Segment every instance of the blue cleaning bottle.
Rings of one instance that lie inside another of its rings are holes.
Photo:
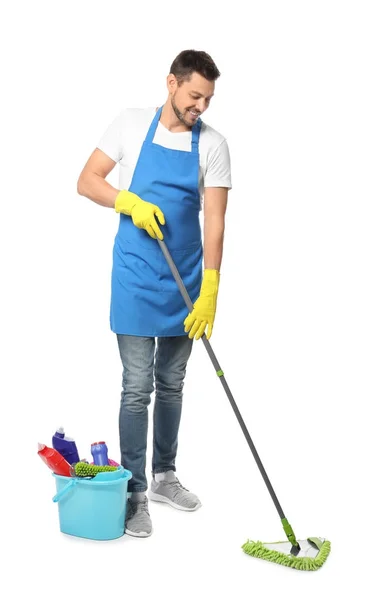
[[[75,442],[72,438],[66,436],[63,427],[60,427],[55,433],[52,438],[53,448],[59,452],[66,460],[68,463],[73,464],[80,461],[77,448]]]
[[[93,461],[95,465],[109,465],[108,458],[108,449],[104,441],[99,441],[101,442],[96,442],[91,444],[91,453],[93,457]]]

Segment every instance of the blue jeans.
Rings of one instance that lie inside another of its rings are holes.
[[[150,403],[155,381],[155,399],[153,417],[153,442],[152,473],[159,473],[174,469],[178,443],[178,433],[181,415],[184,379],[188,360],[191,353],[193,342],[187,335],[174,337],[143,337],[117,334],[117,338],[123,369],[121,401],[119,417],[119,427],[121,458],[121,464],[133,473],[128,485],[128,491],[135,492],[147,491],[146,466],[146,455],[148,424],[148,407]]]

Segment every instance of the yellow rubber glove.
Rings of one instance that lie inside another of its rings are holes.
[[[215,317],[218,291],[220,274],[218,270],[214,269],[205,269],[204,271],[200,294],[194,305],[193,311],[187,317],[184,322],[185,332],[189,332],[189,339],[195,337],[196,340],[200,339],[207,328],[207,332],[206,336],[209,341],[211,336]]]
[[[145,229],[152,238],[163,240],[163,235],[159,227],[155,217],[157,216],[161,225],[165,224],[164,214],[157,205],[145,201],[135,194],[126,190],[121,190],[117,196],[115,202],[115,211],[118,213],[122,213],[132,217],[133,222],[135,226],[141,229]]]

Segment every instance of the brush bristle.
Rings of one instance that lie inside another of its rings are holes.
[[[93,465],[83,462],[79,462],[73,465],[74,469],[75,476],[80,477],[88,477],[95,476],[101,472],[106,472],[113,471],[117,470],[117,467],[108,465]]]

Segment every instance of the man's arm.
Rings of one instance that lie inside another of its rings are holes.
[[[90,156],[79,177],[77,184],[77,190],[78,194],[86,197],[103,206],[111,208],[115,208],[115,200],[120,190],[113,187],[105,180],[108,174],[110,173],[117,163],[99,149],[97,147]]]
[[[227,206],[228,192],[228,188],[224,187],[209,187],[204,189],[204,268],[220,270],[222,259],[225,222],[225,215]]]
[[[225,220],[228,192],[228,187],[209,187],[204,189],[204,272],[199,296],[194,305],[192,312],[188,314],[184,322],[185,330],[191,338],[199,339],[206,332],[207,339],[211,338],[215,316],[221,264],[222,260]]]

